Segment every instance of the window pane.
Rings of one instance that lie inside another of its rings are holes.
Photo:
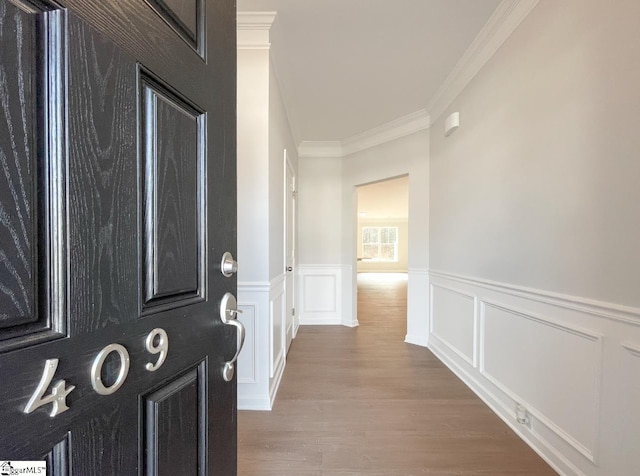
[[[380,245],[380,259],[387,261],[396,261],[396,249],[395,245]]]
[[[380,231],[381,238],[380,239],[380,243],[389,243],[389,228],[381,228]]]
[[[377,258],[378,252],[378,245],[363,245],[363,258],[366,258],[373,259]]]

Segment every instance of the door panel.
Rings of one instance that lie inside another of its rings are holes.
[[[181,468],[182,474],[199,475],[205,474],[206,442],[205,438],[206,424],[206,364],[203,362],[196,368],[189,371],[184,375],[158,389],[145,398],[145,465],[147,474],[172,475],[176,467]]]
[[[220,322],[219,303],[225,292],[236,292],[236,278],[222,276],[219,259],[226,250],[235,253],[235,12],[232,1],[200,2],[134,2],[65,0],[64,8],[35,1],[0,0],[0,165],[0,423],[0,458],[48,460],[49,474],[111,475],[148,474],[236,474],[236,385],[223,379],[222,368],[236,351],[236,329]],[[193,47],[166,17],[170,13],[195,34]]]
[[[141,97],[142,126],[140,143],[143,148],[143,162],[142,199],[144,203],[143,244],[145,256],[145,307],[161,304],[179,303],[185,299],[200,300],[204,297],[204,270],[206,231],[203,227],[205,187],[203,176],[205,159],[206,133],[205,115],[143,73],[141,77],[142,88]]]
[[[3,172],[0,179],[0,352],[63,336],[65,329],[63,302],[63,286],[65,271],[62,267],[62,248],[57,237],[63,230],[58,216],[59,202],[62,198],[61,181],[62,161],[58,140],[51,137],[47,130],[54,130],[59,124],[59,107],[47,104],[46,96],[56,94],[59,84],[55,70],[60,44],[55,34],[60,28],[60,15],[49,13],[45,18],[36,7],[30,6],[28,11],[8,2],[0,2],[0,41],[2,45],[0,60],[0,161]]]
[[[0,291],[0,327],[4,328],[31,323],[38,320],[36,279],[37,273],[37,234],[36,219],[37,215],[36,178],[34,173],[36,168],[38,114],[36,101],[38,61],[38,28],[35,17],[10,4],[1,4],[0,9],[0,24],[9,27],[0,29],[0,40],[3,46],[3,61],[0,80],[0,87],[21,92],[11,97],[3,98],[2,107],[4,118],[0,126],[0,159],[4,173],[0,177],[0,203],[4,204],[0,212],[0,239],[3,245],[0,261],[4,277]],[[22,35],[11,34],[12,29],[21,29]]]

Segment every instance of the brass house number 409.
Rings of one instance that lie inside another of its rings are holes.
[[[130,362],[129,354],[125,347],[119,344],[109,344],[100,351],[94,360],[90,372],[91,383],[95,392],[101,395],[109,395],[114,393],[123,385],[129,372]],[[50,386],[59,363],[59,359],[47,359],[45,363],[43,374],[37,387],[24,409],[24,413],[28,414],[45,405],[53,405],[49,416],[53,417],[69,409],[65,399],[75,388],[74,384],[67,386],[66,380],[59,380],[54,384],[50,393],[45,395],[46,390]],[[165,329],[155,328],[145,338],[145,347],[148,352],[154,355],[159,354],[157,361],[153,363],[146,363],[145,370],[152,372],[158,370],[165,362],[168,351],[168,337]],[[118,355],[120,362],[120,369],[115,382],[108,387],[103,383],[101,377],[102,368],[108,356],[114,352]]]

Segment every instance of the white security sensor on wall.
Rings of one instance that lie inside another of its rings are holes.
[[[460,125],[460,112],[454,112],[447,117],[445,123],[445,136],[447,137],[453,133]]]

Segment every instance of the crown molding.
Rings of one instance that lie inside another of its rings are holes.
[[[536,6],[540,0],[503,0],[446,79],[436,93],[428,103],[426,110],[430,113],[432,121],[436,121],[483,67],[494,55],[500,47],[509,37]]]
[[[420,110],[364,132],[350,137],[342,141],[342,151],[344,157],[367,149],[429,128],[430,122],[430,116],[424,108]]]
[[[298,154],[300,158],[341,158],[400,138],[429,128],[430,118],[426,110],[422,109],[359,134],[350,137],[342,141],[302,141],[298,148]]]
[[[343,158],[342,145],[340,141],[302,141],[298,147],[298,154],[299,158]]]
[[[273,11],[269,12],[237,12],[237,30],[270,30],[271,27],[276,17],[277,13],[278,12]]]
[[[277,12],[237,12],[237,24],[236,28],[237,34],[237,50],[269,50],[271,46],[269,36],[270,29],[276,17]]]

